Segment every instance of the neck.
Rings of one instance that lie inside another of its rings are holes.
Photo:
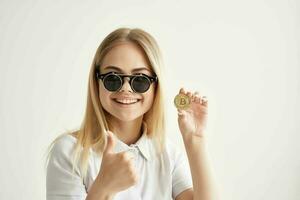
[[[142,130],[141,131],[142,128],[143,116],[140,117],[132,121],[122,121],[113,117],[111,117],[109,118],[110,126],[109,124],[110,129],[120,140],[128,145],[136,143],[141,136]]]

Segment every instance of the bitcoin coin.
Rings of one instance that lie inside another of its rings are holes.
[[[189,108],[190,103],[191,103],[190,97],[186,95],[182,94],[177,94],[179,95],[176,95],[174,99],[174,103],[176,107],[176,108],[181,109],[185,109]]]

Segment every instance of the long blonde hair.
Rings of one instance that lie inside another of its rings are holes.
[[[73,173],[76,164],[79,160],[79,166],[82,170],[82,178],[84,179],[87,173],[88,161],[90,154],[89,152],[91,148],[99,155],[101,155],[105,148],[107,142],[106,139],[105,130],[108,130],[108,124],[106,120],[104,109],[103,109],[99,99],[99,85],[95,76],[95,71],[101,64],[105,55],[116,45],[121,42],[132,42],[140,46],[143,50],[147,57],[152,69],[158,77],[158,83],[156,87],[156,93],[153,104],[149,111],[144,115],[143,120],[147,125],[147,135],[155,140],[157,149],[160,154],[163,150],[165,145],[165,117],[163,89],[164,82],[163,77],[163,62],[161,52],[155,39],[147,32],[139,28],[118,28],[105,37],[97,50],[92,63],[89,75],[87,99],[87,103],[84,118],[80,127],[77,131],[63,133],[54,140],[48,147],[48,154],[46,160],[46,165],[48,164],[49,158],[53,145],[63,136],[67,134],[70,134],[77,138],[77,141],[73,153],[72,161],[73,167]]]

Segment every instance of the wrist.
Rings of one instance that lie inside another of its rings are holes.
[[[191,133],[183,133],[182,131],[182,135],[181,133],[183,139],[188,141],[193,140],[200,140],[205,141],[206,139],[204,132],[205,133],[204,129],[202,132],[202,130],[200,131],[195,133],[189,132]]]
[[[205,146],[205,145],[207,138],[202,133],[200,134],[189,133],[187,134],[182,134],[183,141],[186,147],[195,145],[200,146]]]
[[[86,200],[112,200],[114,196],[114,194],[109,193],[104,189],[98,188],[100,189],[96,190],[91,189],[88,193]]]
[[[90,192],[89,190],[88,195],[86,199],[87,200],[112,200],[115,194],[116,193],[111,192],[106,186],[106,185],[101,182],[96,178],[92,186],[91,187]]]

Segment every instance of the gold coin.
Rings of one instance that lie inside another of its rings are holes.
[[[176,95],[174,99],[174,103],[176,107],[176,108],[181,109],[185,109],[189,108],[189,106],[191,102],[190,98],[189,97],[189,96],[183,94],[179,94],[177,95]]]

